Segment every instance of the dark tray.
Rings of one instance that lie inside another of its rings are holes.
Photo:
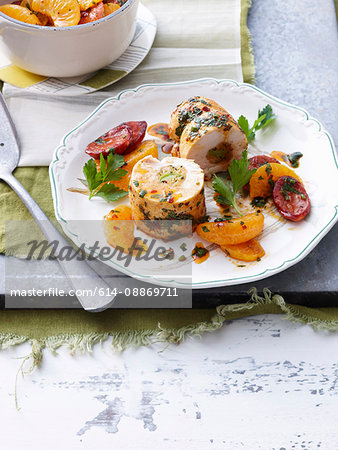
[[[194,308],[214,308],[220,305],[246,302],[250,297],[246,291],[255,286],[261,295],[263,288],[269,288],[272,293],[277,293],[283,296],[288,303],[314,307],[338,307],[338,225],[336,225],[304,260],[288,269],[278,274],[259,281],[235,286],[193,290],[192,304]],[[58,307],[65,308],[76,307],[77,303],[74,297],[64,297]],[[123,296],[118,296],[114,307],[124,308],[128,304]],[[142,298],[140,303],[133,303],[130,307],[149,307],[149,300],[142,304]],[[0,298],[0,308],[4,308],[4,297],[3,294]],[[143,284],[147,288],[150,284]]]

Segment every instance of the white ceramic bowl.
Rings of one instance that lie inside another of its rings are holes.
[[[134,35],[136,24],[136,15],[139,0],[128,0],[123,6],[114,13],[97,21],[70,27],[46,27],[27,24],[11,18],[0,12],[0,50],[4,52],[14,64],[28,71],[45,76],[58,77],[69,77],[83,75],[99,69],[114,61],[127,49]],[[1,6],[11,1],[0,0]]]

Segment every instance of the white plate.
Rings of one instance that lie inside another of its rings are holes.
[[[127,49],[117,60],[105,67],[93,73],[78,77],[68,78],[47,78],[23,89],[28,92],[50,94],[61,96],[75,96],[93,92],[113,84],[132,72],[143,60],[151,49],[156,33],[157,26],[155,17],[150,10],[140,3],[138,7],[136,29],[132,42]],[[0,69],[10,66],[10,62],[4,55],[0,54]],[[22,77],[25,77],[25,71],[22,71]]]
[[[284,270],[302,260],[318,243],[337,221],[338,189],[338,165],[332,139],[319,122],[302,109],[280,100],[249,84],[239,84],[231,80],[204,79],[178,83],[146,85],[121,92],[118,97],[107,99],[86,119],[64,137],[61,144],[56,150],[50,168],[50,175],[56,216],[68,236],[79,246],[83,241],[89,246],[89,238],[81,227],[81,220],[100,219],[114,207],[99,199],[90,201],[83,195],[67,191],[68,187],[81,186],[77,179],[82,176],[82,167],[88,158],[84,152],[87,144],[115,125],[127,120],[145,120],[150,124],[169,121],[170,114],[178,103],[187,98],[198,95],[213,99],[221,104],[237,119],[243,113],[252,124],[257,116],[257,111],[269,103],[278,117],[270,128],[258,133],[253,146],[249,146],[249,151],[270,153],[273,149],[289,153],[298,151],[304,154],[297,172],[303,180],[312,202],[311,214],[301,223],[281,222],[275,217],[266,217],[265,231],[260,241],[267,254],[259,262],[239,264],[228,258],[218,249],[212,252],[208,260],[201,264],[192,264],[192,285],[181,280],[176,275],[178,265],[151,267],[145,263],[132,264],[127,268],[115,260],[106,263],[118,270],[145,281],[172,286],[202,288],[240,284],[268,277]],[[188,242],[192,249],[195,242],[202,240],[195,238]]]

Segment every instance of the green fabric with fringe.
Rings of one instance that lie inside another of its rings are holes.
[[[263,296],[258,295],[256,289],[252,287],[250,300],[245,304],[223,305],[217,307],[216,311],[203,309],[195,310],[131,310],[113,309],[97,314],[90,314],[80,310],[8,310],[0,313],[0,348],[4,349],[27,342],[31,345],[31,353],[26,357],[31,360],[31,365],[28,371],[41,364],[43,357],[43,350],[47,348],[54,353],[62,346],[69,348],[72,353],[79,352],[91,351],[95,345],[111,338],[111,346],[114,350],[121,351],[129,347],[135,347],[161,342],[165,345],[182,343],[187,336],[198,336],[219,330],[228,321],[248,316],[263,314],[283,314],[283,318],[296,322],[311,325],[316,328],[334,331],[338,331],[338,308],[309,308],[301,306],[287,304],[280,295],[273,295],[268,289],[264,289]]]

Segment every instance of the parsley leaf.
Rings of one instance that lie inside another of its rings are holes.
[[[99,196],[109,202],[111,201],[115,201],[127,194],[127,192],[117,187],[113,183],[105,184],[108,182],[119,180],[128,173],[128,172],[121,168],[124,164],[124,156],[110,153],[106,161],[101,153],[100,158],[100,172],[97,172],[97,168],[94,159],[90,159],[83,167],[83,172],[90,192],[89,199],[95,196]]]
[[[255,134],[252,128],[250,129],[248,120],[247,119],[245,116],[241,115],[238,120],[238,123],[244,132],[247,138],[248,142],[250,142],[254,139],[255,135]]]
[[[270,124],[276,117],[276,116],[273,112],[271,105],[267,104],[263,109],[258,111],[258,117],[251,128],[249,127],[249,123],[246,117],[242,115],[238,118],[238,123],[244,132],[247,138],[248,142],[251,142],[255,137],[257,131],[264,128]]]
[[[217,199],[218,203],[226,205],[233,206],[238,213],[242,216],[242,214],[240,211],[236,202],[236,195],[239,190],[248,183],[252,175],[257,169],[252,169],[248,170],[250,163],[247,156],[247,151],[244,151],[240,160],[233,160],[230,164],[228,169],[232,183],[232,187],[230,181],[224,182],[221,178],[216,175],[213,176],[213,189],[220,195]]]
[[[98,196],[102,198],[108,202],[115,201],[123,197],[128,193],[112,184],[104,184],[97,193],[96,196]]]
[[[91,194],[97,185],[98,185],[97,176],[98,175],[95,162],[93,159],[90,159],[85,165],[83,169],[83,173],[87,181],[88,187]]]

